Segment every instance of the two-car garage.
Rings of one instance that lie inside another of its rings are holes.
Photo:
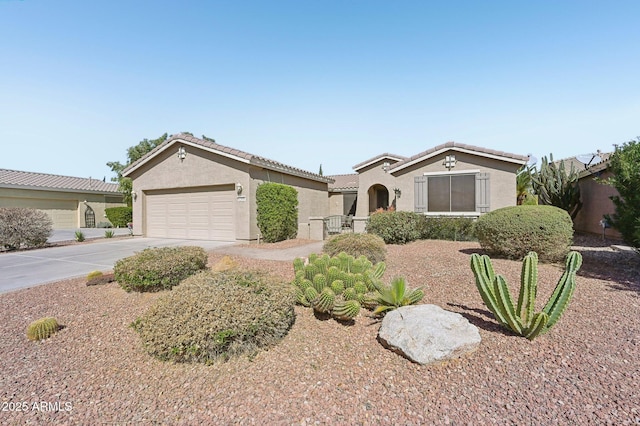
[[[146,235],[150,237],[188,239],[233,241],[236,237],[234,204],[235,200],[235,192],[232,185],[222,185],[213,187],[180,188],[161,190],[153,190],[145,191],[146,228]]]

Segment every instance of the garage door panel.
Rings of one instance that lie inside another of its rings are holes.
[[[235,240],[235,222],[234,207],[235,193],[231,191],[213,191],[193,192],[186,188],[184,193],[149,194],[146,203],[147,236],[154,237],[189,239],[222,240]]]

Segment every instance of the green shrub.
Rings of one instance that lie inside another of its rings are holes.
[[[384,240],[378,236],[373,234],[346,233],[338,235],[332,237],[324,243],[323,252],[332,257],[338,255],[341,251],[357,258],[364,255],[370,261],[375,264],[386,260],[386,248]]]
[[[24,208],[9,207],[7,208],[0,208],[0,246],[11,250],[44,246],[51,235],[53,227],[53,223],[49,215],[39,210]]]
[[[28,326],[26,331],[27,337],[31,340],[39,340],[46,339],[59,330],[60,327],[56,319],[52,317],[45,317],[47,318],[42,318],[33,322]]]
[[[498,209],[481,216],[477,221],[475,227],[476,234],[482,248],[493,254],[512,259],[522,259],[528,252],[533,251],[538,252],[541,261],[553,262],[562,260],[568,253],[572,243],[573,233],[573,226],[571,218],[567,212],[559,208],[551,206],[533,206],[523,205]]]
[[[113,238],[115,234],[114,235],[114,231],[109,229],[110,230],[105,230],[104,237],[107,238]]]
[[[129,222],[132,222],[132,207],[113,207],[105,209],[105,213],[107,217],[114,227],[126,227]]]
[[[403,211],[384,211],[373,213],[370,217],[366,228],[367,232],[380,236],[386,244],[404,244],[416,240],[420,238],[420,224],[424,217],[419,213]]]
[[[447,240],[454,241],[470,241],[476,239],[474,230],[475,222],[474,218],[454,217],[436,217],[424,216],[418,223],[419,234],[421,239]]]
[[[384,313],[387,311],[396,309],[400,307],[415,304],[421,300],[424,296],[423,288],[411,289],[406,288],[406,281],[404,277],[396,277],[391,283],[389,287],[380,286],[374,297],[374,301],[378,305],[373,312],[374,315],[379,315]]]
[[[217,360],[225,360],[232,356],[244,354],[254,355],[258,349],[274,345],[286,335],[295,319],[293,289],[279,281],[266,275],[254,272],[227,271],[218,273],[207,271],[188,278],[164,297],[160,299],[140,318],[132,326],[140,335],[148,353],[160,359],[178,362],[200,362],[209,364]]]
[[[77,242],[81,242],[85,241],[85,236],[83,232],[79,230],[76,230],[75,233],[75,239]]]
[[[609,169],[613,175],[603,182],[613,186],[618,191],[618,195],[610,197],[615,207],[615,214],[605,215],[605,219],[616,229],[620,232],[625,242],[633,247],[640,248],[640,137],[633,141],[633,140],[616,147],[615,151],[610,159]]]
[[[256,190],[257,216],[257,225],[265,242],[277,242],[282,240],[295,238],[297,234],[298,220],[298,206],[297,191],[291,186],[280,184],[267,182],[258,186]]]
[[[186,278],[205,268],[207,261],[207,253],[201,247],[185,246],[179,247],[149,248],[132,256],[117,261],[114,266],[114,273],[115,279],[125,291],[151,292],[170,289]]]

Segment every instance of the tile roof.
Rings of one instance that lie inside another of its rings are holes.
[[[468,151],[492,157],[497,157],[524,164],[528,161],[528,156],[519,155],[470,145],[450,141],[429,149],[397,163],[391,165],[389,171],[392,172],[423,160],[441,151],[449,149]]]
[[[339,192],[353,190],[357,190],[359,186],[359,175],[355,173],[353,174],[347,174],[326,176],[334,179],[334,183],[329,185],[329,191],[334,192]]]
[[[388,153],[383,153],[353,166],[353,169],[356,170],[384,159],[391,159],[397,161],[395,162],[403,161],[407,159],[407,157],[399,155]]]
[[[73,191],[109,193],[119,194],[117,183],[105,182],[99,179],[86,178],[40,173],[0,169],[0,187],[18,187],[30,189]]]
[[[183,141],[219,154],[234,158],[241,161],[258,166],[309,179],[327,183],[332,183],[332,179],[328,177],[309,172],[305,170],[289,166],[282,163],[219,144],[207,139],[201,139],[185,133],[180,133],[170,137],[164,142],[126,168],[122,174],[126,176],[134,170],[146,162],[147,160],[177,141]]]

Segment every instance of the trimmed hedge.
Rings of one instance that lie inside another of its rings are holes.
[[[292,187],[287,185],[267,182],[259,185],[256,190],[257,216],[257,225],[265,242],[271,243],[294,238],[297,236],[298,220],[298,206],[297,191]]]
[[[538,252],[540,260],[549,262],[562,261],[568,253],[573,239],[573,224],[570,216],[566,211],[556,207],[539,205],[523,205],[497,209],[482,216],[477,220],[475,228],[476,234],[482,248],[486,250],[491,254],[513,259],[522,259],[528,252],[533,251]]]
[[[110,208],[106,208],[105,211],[106,216],[114,227],[126,227],[128,223],[132,222],[132,207],[112,207]]]
[[[255,272],[239,272],[235,270],[216,273],[208,271],[197,274],[184,281],[165,297],[158,300],[143,316],[131,325],[140,335],[148,353],[157,358],[177,362],[199,362],[210,364],[218,360],[226,360],[232,356],[244,354],[255,355],[258,349],[274,345],[285,336],[295,320],[294,304],[295,300],[294,288],[266,275]]]
[[[117,261],[114,266],[114,277],[121,287],[128,292],[132,291],[143,292],[151,292],[170,289],[186,278],[205,268],[208,256],[203,248],[192,246],[177,247],[148,248],[132,256]]]
[[[346,233],[338,235],[332,237],[324,243],[323,252],[332,257],[337,256],[339,253],[344,252],[356,258],[364,255],[368,260],[374,264],[384,261],[386,258],[386,249],[384,240],[377,235],[371,234]]]
[[[10,207],[6,208],[0,208],[0,246],[10,250],[25,248],[40,247],[45,245],[53,230],[53,222],[47,213],[35,209],[23,208]]]
[[[475,219],[462,217],[436,217],[424,216],[419,222],[419,227],[420,239],[448,240],[453,241],[469,241],[476,240],[475,231]]]
[[[370,217],[366,227],[366,231],[379,236],[388,244],[404,244],[421,238],[420,234],[419,225],[425,216],[418,213],[403,211],[384,211],[373,213]]]

